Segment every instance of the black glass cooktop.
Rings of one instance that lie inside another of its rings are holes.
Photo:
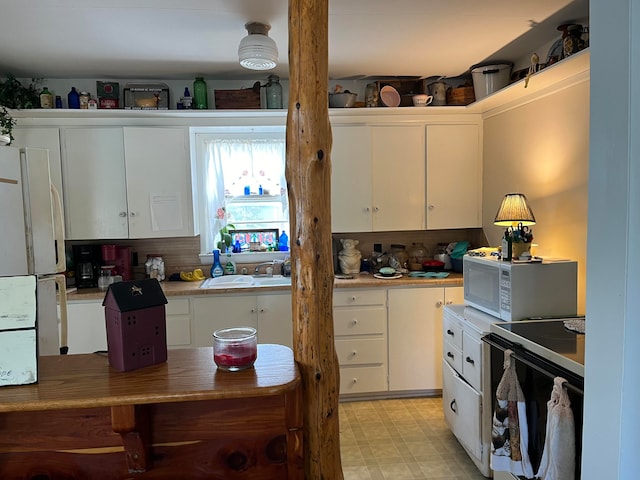
[[[491,327],[492,332],[514,343],[520,344],[524,348],[566,368],[577,373],[584,371],[585,335],[571,330],[565,326],[565,319],[547,319],[543,320],[529,320],[514,322],[495,323]]]

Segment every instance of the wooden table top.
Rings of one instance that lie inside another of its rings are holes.
[[[169,350],[167,362],[123,373],[110,367],[107,356],[98,354],[70,355],[39,357],[39,382],[33,385],[0,387],[0,412],[46,410],[176,402],[185,401],[256,397],[280,394],[296,388],[301,380],[290,348],[280,345],[258,344],[258,355],[254,368],[238,372],[219,371],[213,361],[213,347]]]

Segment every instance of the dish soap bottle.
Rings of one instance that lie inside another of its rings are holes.
[[[211,269],[211,277],[219,277],[223,275],[224,271],[221,265],[220,260],[220,250],[218,249],[214,249],[213,252],[214,258]]]
[[[227,274],[235,274],[236,272],[236,265],[230,252],[227,252],[226,255],[224,267],[224,273]]]

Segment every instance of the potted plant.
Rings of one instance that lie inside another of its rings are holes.
[[[32,79],[32,83],[25,87],[21,83],[12,73],[6,73],[6,80],[0,82],[0,104],[8,108],[17,109],[29,109],[39,107],[39,92],[35,85],[40,82],[40,79]]]
[[[3,105],[0,109],[0,145],[8,145],[12,142],[14,138],[12,134],[13,127],[16,125],[16,120],[12,118],[11,114],[9,112]]]

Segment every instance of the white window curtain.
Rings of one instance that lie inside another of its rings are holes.
[[[259,184],[271,195],[280,195],[284,218],[288,218],[288,203],[285,174],[286,151],[285,140],[280,138],[251,139],[237,138],[217,138],[206,141],[206,155],[204,165],[206,199],[205,204],[207,223],[208,252],[215,247],[220,229],[228,224],[226,204],[226,198],[243,195],[245,186]]]

